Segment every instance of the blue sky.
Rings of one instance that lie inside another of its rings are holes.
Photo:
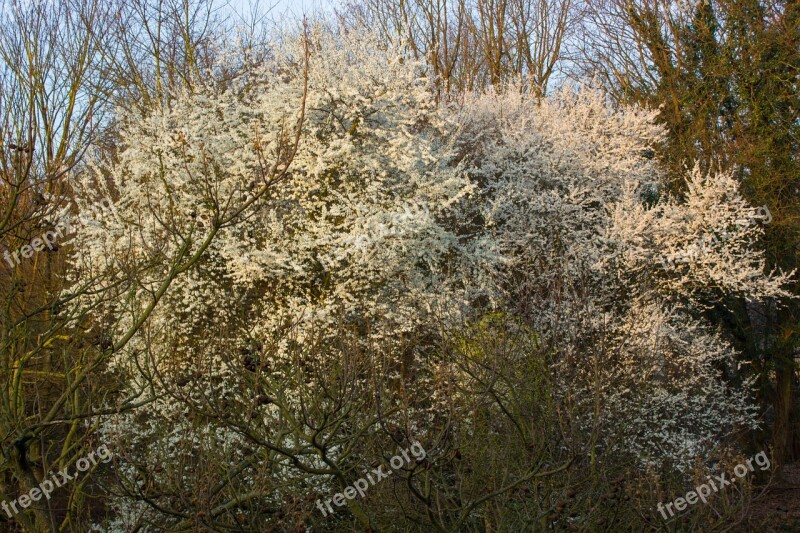
[[[305,13],[323,10],[330,10],[335,3],[331,0],[277,0],[276,11],[280,11],[287,10],[299,16]]]
[[[283,21],[289,22],[289,17],[301,18],[303,14],[310,14],[314,12],[331,10],[333,6],[341,3],[336,0],[253,0],[258,2],[261,10],[265,10],[272,6],[274,6],[270,13],[276,20],[287,19]],[[230,0],[230,5],[236,8],[240,6],[247,6],[250,0]]]

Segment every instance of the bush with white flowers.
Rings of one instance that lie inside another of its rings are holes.
[[[252,416],[285,424],[288,411],[304,412],[317,381],[292,378],[294,354],[309,344],[328,346],[314,357],[344,358],[336,340],[346,336],[400,360],[412,337],[456,329],[462,317],[476,317],[500,307],[520,315],[550,353],[559,396],[573,396],[578,422],[598,436],[598,449],[619,450],[644,463],[684,467],[737,427],[755,424],[748,386],[731,386],[723,371],[735,363],[736,353],[702,317],[703,306],[716,296],[733,294],[755,299],[784,297],[787,275],[767,275],[757,246],[759,228],[735,224],[751,212],[730,175],[689,173],[686,198],[660,198],[661,175],[652,151],[665,137],[652,111],[635,108],[613,109],[597,90],[565,91],[538,102],[515,91],[461,96],[457,103],[437,104],[422,69],[403,49],[384,46],[365,36],[312,29],[306,80],[303,45],[291,40],[268,64],[231,83],[201,85],[145,116],[120,115],[122,149],[114,163],[98,164],[81,185],[88,204],[100,183],[109,183],[117,211],[75,229],[76,260],[83,276],[98,276],[106,286],[100,301],[85,295],[80,304],[101,306],[115,344],[135,330],[128,343],[114,354],[112,367],[123,375],[132,398],[147,394],[159,398],[135,412],[108,419],[103,430],[142,463],[157,463],[170,448],[244,461],[243,442],[263,438],[276,450],[297,445],[305,429],[299,422],[291,433],[252,435],[223,426],[226,413],[238,414],[264,394],[246,388],[237,369],[243,354],[266,371],[280,398]],[[686,246],[705,232],[733,232],[700,261],[670,273],[659,268],[657,257]],[[418,352],[413,359],[421,378],[436,373]],[[187,418],[188,406],[215,406],[203,417]],[[252,476],[238,489],[250,494],[260,482]],[[290,483],[290,469],[269,470],[284,483]],[[258,496],[270,504],[280,499],[278,489]],[[181,480],[191,487],[201,484],[196,471]],[[120,505],[129,518],[146,507]],[[342,421],[341,431],[358,433]],[[431,393],[431,402],[450,400]],[[422,417],[413,423],[425,433]]]

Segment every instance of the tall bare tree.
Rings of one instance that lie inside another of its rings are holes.
[[[352,27],[374,31],[389,42],[408,46],[416,60],[422,61],[429,67],[438,95],[467,90],[478,90],[490,86],[499,87],[510,80],[521,80],[535,94],[544,95],[552,84],[553,76],[571,65],[571,51],[583,11],[582,7],[573,0],[370,0],[348,4],[340,11],[340,19]]]

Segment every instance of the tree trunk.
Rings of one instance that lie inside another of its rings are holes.
[[[791,463],[798,459],[794,418],[795,382],[795,371],[794,364],[785,364],[776,369],[776,387],[774,404],[775,418],[773,436],[774,452],[775,458],[779,466]]]

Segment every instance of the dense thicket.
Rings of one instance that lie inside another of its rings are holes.
[[[709,529],[745,520],[753,486],[771,473],[758,472],[668,525],[656,506],[765,449],[781,465],[797,455],[796,287],[799,47],[797,6],[779,2],[539,2],[532,0],[371,0],[342,6],[336,15],[278,31],[253,12],[247,21],[212,3],[180,1],[76,2],[72,4],[4,4],[0,24],[2,142],[0,198],[2,367],[0,498],[11,503],[105,444],[114,457],[20,511],[0,513],[6,530],[186,531],[351,530],[457,531]],[[421,450],[386,478],[326,513],[325,502],[412,445]]]

